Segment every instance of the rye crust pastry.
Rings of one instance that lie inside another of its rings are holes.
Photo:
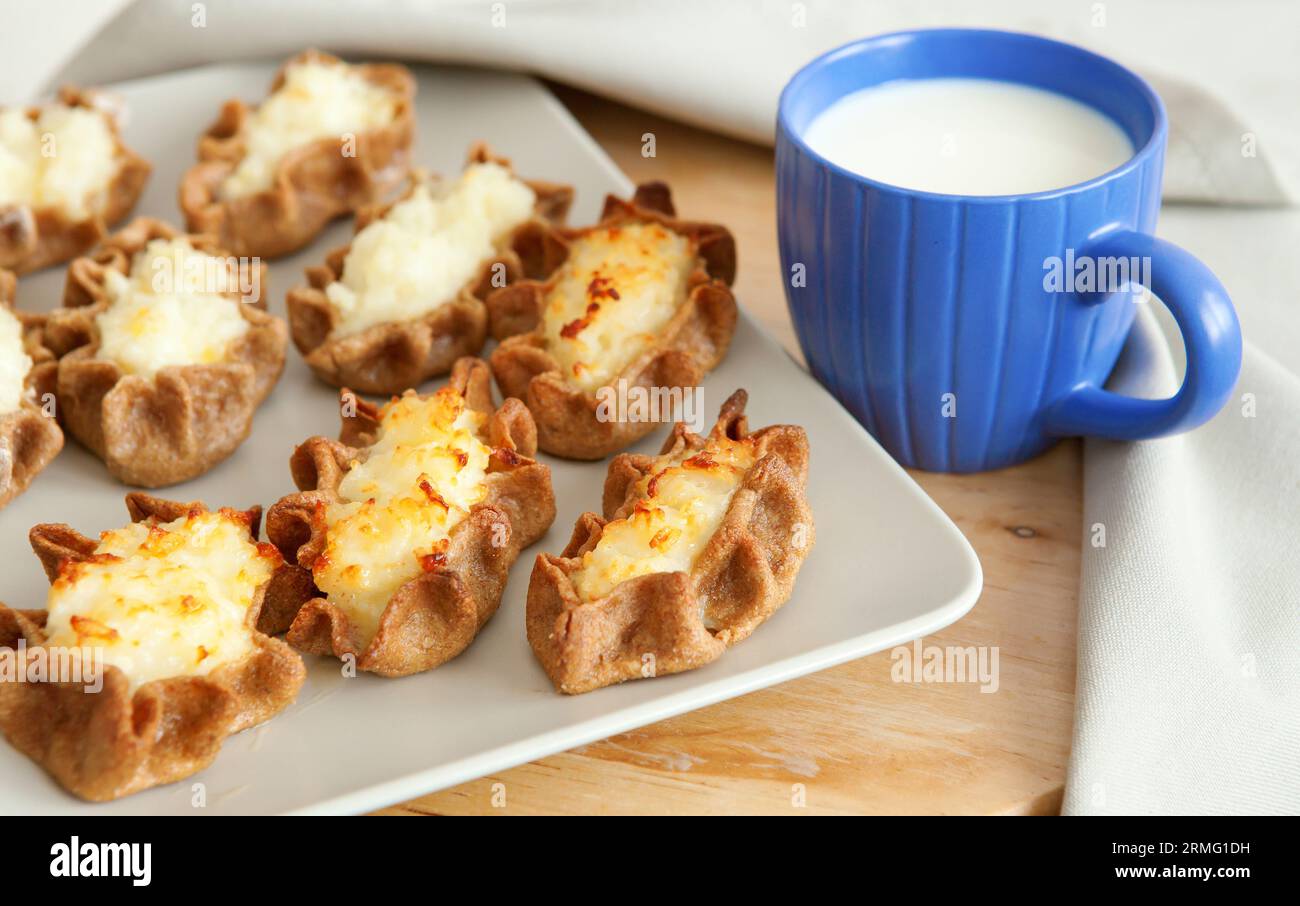
[[[593,227],[550,233],[540,258],[552,275],[547,281],[525,280],[496,291],[487,298],[491,333],[501,341],[490,360],[502,393],[522,399],[536,419],[540,449],[555,455],[580,460],[602,459],[656,430],[657,421],[600,417],[597,392],[577,385],[553,354],[544,326],[543,310],[573,249],[594,235],[617,237],[619,229],[654,224],[686,240],[693,263],[684,279],[684,299],[646,345],[605,382],[604,386],[649,389],[693,388],[722,360],[728,349],[737,322],[737,304],[730,288],[736,269],[735,237],[722,225],[676,219],[668,187],[661,182],[639,185],[631,202],[608,196],[600,222]],[[620,298],[620,278],[596,276],[586,285],[586,314],[562,328],[563,337],[578,336],[602,308],[614,316],[624,298]]]
[[[201,475],[228,457],[248,436],[255,410],[272,390],[283,369],[288,338],[285,321],[264,313],[265,265],[260,263],[257,298],[242,302],[238,288],[218,294],[229,298],[248,328],[228,344],[219,360],[208,364],[166,365],[151,375],[128,373],[115,361],[100,357],[101,335],[96,318],[108,309],[107,272],[129,275],[134,259],[154,240],[184,240],[196,253],[227,260],[230,255],[208,236],[183,234],[161,221],[139,217],[106,240],[91,256],[78,259],[69,266],[62,307],[50,313],[43,331],[43,342],[58,357],[56,387],[59,415],[67,431],[104,461],[110,473],[126,484],[155,488]]]
[[[766,620],[789,598],[797,574],[814,541],[813,517],[805,495],[809,450],[804,429],[783,424],[749,432],[744,414],[745,391],[738,391],[723,405],[718,422],[706,438],[676,424],[659,457],[623,453],[611,462],[604,489],[604,518],[588,512],[579,518],[568,545],[560,556],[538,555],[527,596],[527,636],[538,659],[560,693],[577,694],[629,680],[690,670],[711,662]],[[691,525],[708,524],[709,494],[690,482],[710,482],[731,468],[734,491],[714,531],[695,539],[694,559],[687,570],[648,571],[637,561],[674,555],[673,546],[692,544]],[[643,532],[650,537],[644,553],[634,548],[620,559],[603,556],[602,537],[617,525],[620,532]],[[682,519],[664,518],[660,495],[678,493]],[[655,486],[674,471],[689,483],[672,489]]]
[[[165,676],[135,685],[124,671],[110,662],[102,666],[102,690],[88,695],[82,682],[0,682],[0,728],[13,746],[36,762],[67,790],[88,801],[107,801],[190,776],[213,763],[225,738],[270,719],[294,700],[306,674],[301,658],[287,645],[254,630],[258,612],[280,593],[284,563],[271,544],[258,544],[258,555],[274,573],[255,591],[244,628],[251,634],[249,652],[202,675]],[[31,543],[54,587],[76,581],[81,571],[110,555],[95,555],[98,542],[62,524],[42,524],[31,529]],[[0,646],[15,650],[21,641],[29,651],[49,639],[46,610],[14,610],[0,604]],[[210,513],[201,503],[174,503],[137,492],[126,496],[132,522],[160,524]],[[244,512],[220,511],[246,525],[252,542],[256,543],[261,507]],[[82,627],[88,637],[106,630]]]
[[[40,406],[45,395],[53,392],[55,368],[53,355],[42,343],[44,316],[14,311],[13,307],[17,280],[12,272],[0,270],[0,319],[14,318],[20,335],[11,338],[22,348],[7,351],[30,359],[31,364],[22,380],[21,397],[16,408],[0,414],[0,509],[24,491],[35,477],[50,463],[63,447],[64,438],[55,418],[46,415]]]
[[[329,251],[323,264],[306,269],[307,285],[292,289],[286,297],[291,336],[313,372],[326,383],[367,393],[393,395],[449,371],[457,359],[478,354],[485,342],[488,318],[484,300],[493,289],[494,273],[507,282],[545,277],[554,265],[554,243],[548,238],[553,229],[563,224],[574,195],[571,185],[520,179],[536,196],[532,217],[512,230],[494,256],[484,261],[475,276],[453,297],[419,317],[378,323],[359,332],[332,337],[340,320],[340,310],[327,298],[326,288],[343,277],[345,261],[354,244]],[[429,176],[417,170],[412,176],[403,196],[392,203],[364,208],[357,213],[354,234],[386,216],[397,203],[408,199]],[[466,166],[491,162],[513,172],[509,160],[492,154],[485,143],[478,143],[469,150]]]
[[[245,157],[248,124],[255,111],[238,98],[224,104],[217,119],[199,139],[196,165],[186,172],[180,184],[179,203],[191,231],[215,235],[222,246],[241,256],[278,257],[297,250],[314,238],[332,219],[378,201],[401,183],[409,168],[409,151],[415,132],[413,105],[416,83],[408,69],[396,64],[367,64],[350,67],[369,83],[390,94],[395,108],[391,122],[365,129],[351,136],[354,145],[346,155],[341,148],[342,136],[333,135],[311,140],[291,149],[278,161],[269,188],[235,197],[224,197],[220,187]],[[301,63],[343,66],[348,64],[329,54],[310,49],[285,62],[271,85],[272,95],[284,84],[288,68]]]
[[[116,102],[104,93],[65,86],[59,91],[58,104],[103,113],[114,146],[118,167],[104,188],[102,201],[84,216],[73,214],[58,206],[18,204],[0,207],[0,267],[23,274],[71,259],[92,247],[105,236],[109,228],[127,216],[137,203],[151,172],[151,165],[124,144],[119,135]],[[40,115],[41,107],[30,107],[25,112],[34,120]]]
[[[344,416],[338,442],[316,436],[294,450],[289,466],[300,492],[281,499],[268,511],[267,535],[290,563],[296,564],[301,606],[263,612],[260,628],[267,633],[287,632],[287,641],[303,653],[356,657],[356,668],[392,678],[433,669],[464,651],[499,605],[509,567],[521,551],[544,534],[556,515],[549,467],[531,459],[536,447],[535,429],[526,408],[515,398],[494,407],[489,368],[480,359],[464,358],[453,367],[449,385],[481,424],[477,434],[490,450],[476,463],[464,456],[458,465],[483,468],[485,490],[443,541],[403,554],[418,559],[419,572],[382,599],[373,635],[316,586],[337,565],[331,560],[354,555],[345,547],[333,556],[327,511],[341,503],[340,485],[381,448],[381,411],[343,390],[343,406],[355,405],[355,416]],[[451,510],[425,475],[418,484],[445,512]],[[390,403],[429,401],[437,394],[420,397],[410,394]]]

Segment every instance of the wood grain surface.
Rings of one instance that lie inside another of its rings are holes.
[[[998,646],[998,691],[985,694],[976,684],[905,684],[892,681],[889,651],[382,810],[379,814],[595,814],[1056,813],[1060,808],[1071,729],[1075,668],[1076,609],[1081,537],[1081,446],[1073,440],[1020,467],[974,476],[911,473],[972,542],[984,567],[985,585],[980,601],[964,619],[924,641],[927,645]],[[631,179],[669,181],[682,216],[725,222],[737,236],[741,264],[735,290],[743,306],[798,356],[783,297],[775,237],[773,163],[770,149],[733,141],[559,86],[551,88]],[[655,157],[642,157],[644,134],[655,136]]]

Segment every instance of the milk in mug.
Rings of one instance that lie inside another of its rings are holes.
[[[1061,94],[1016,83],[975,78],[938,78],[887,82],[846,95],[819,113],[802,136],[810,148],[831,162],[870,179],[907,189],[955,195],[980,196],[1023,194],[1063,188],[1088,181],[1125,163],[1135,153],[1131,141],[1113,120],[1092,107]]]

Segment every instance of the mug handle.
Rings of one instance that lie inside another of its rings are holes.
[[[1160,400],[1141,399],[1114,393],[1090,383],[1081,383],[1050,405],[1044,414],[1047,433],[1064,436],[1092,436],[1120,440],[1142,440],[1188,431],[1207,421],[1225,405],[1235,386],[1241,368],[1242,342],[1238,320],[1226,289],[1203,263],[1179,246],[1146,234],[1122,230],[1102,237],[1088,249],[1096,257],[1150,257],[1152,290],[1171,312],[1181,332],[1186,353],[1186,370],[1183,384],[1175,396]]]

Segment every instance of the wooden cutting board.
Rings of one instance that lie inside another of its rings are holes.
[[[967,684],[905,684],[892,681],[889,651],[383,810],[380,814],[633,814],[992,813],[1056,814],[1060,807],[1072,724],[1077,596],[1081,541],[1081,445],[1070,440],[1030,463],[993,473],[961,477],[913,472],[915,478],[966,534],[980,556],[985,576],[984,594],[970,614],[925,644],[998,647],[999,685],[995,693]],[[724,222],[736,233],[741,258],[736,290],[740,302],[801,359],[785,307],[775,237],[774,180],[771,150],[723,138],[569,89],[551,86],[578,119],[633,181],[660,179],[671,184],[681,215]],[[654,134],[654,157],[643,156],[646,133]]]

